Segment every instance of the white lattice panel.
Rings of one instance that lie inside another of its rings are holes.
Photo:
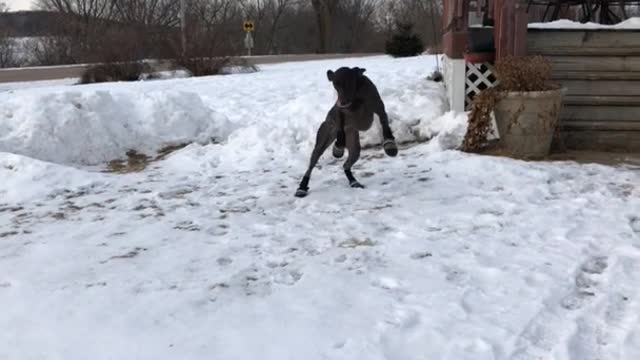
[[[486,62],[477,64],[466,62],[465,97],[465,107],[468,107],[476,94],[485,89],[496,86],[498,82],[494,73],[494,66],[490,63]]]

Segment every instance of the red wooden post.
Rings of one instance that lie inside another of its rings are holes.
[[[526,12],[526,7],[517,0],[495,0],[494,11],[495,23],[494,32],[494,36],[496,48],[496,58],[498,59],[509,55],[518,56],[522,56],[526,55],[526,46],[527,28],[528,20]]]
[[[443,17],[442,21],[443,29],[443,52],[450,58],[455,58],[459,59],[463,57],[466,46],[466,42],[468,23],[468,18],[469,0],[444,0],[443,7]]]
[[[518,56],[525,56],[527,53],[527,45],[528,23],[528,16],[525,4],[521,1],[517,1],[515,8],[515,20],[513,55]]]

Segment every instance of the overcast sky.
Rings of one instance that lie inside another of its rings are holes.
[[[14,11],[19,10],[25,10],[30,9],[32,1],[33,0],[0,0],[2,2],[6,3],[9,7],[10,9]]]

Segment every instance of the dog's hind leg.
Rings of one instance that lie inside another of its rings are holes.
[[[322,123],[317,133],[316,139],[316,143],[311,156],[309,166],[303,177],[295,194],[296,197],[304,197],[307,195],[309,188],[308,186],[311,174],[313,169],[322,155],[331,144],[331,143],[335,138],[335,130],[332,123],[328,117],[327,120]]]
[[[398,149],[393,135],[389,123],[388,116],[385,109],[384,105],[381,101],[376,108],[374,112],[378,115],[382,127],[383,135],[383,148],[386,154],[393,157],[398,154]]]
[[[349,184],[352,188],[364,188],[364,186],[357,181],[353,175],[351,169],[358,160],[360,155],[361,148],[359,136],[359,131],[352,128],[346,129],[346,144],[348,151],[348,156],[343,166],[345,174],[348,178]]]

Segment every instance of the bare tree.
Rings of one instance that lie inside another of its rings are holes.
[[[8,29],[4,28],[3,24],[0,24],[0,68],[3,68],[15,66],[17,61],[16,56],[16,44],[15,40],[11,38]],[[8,12],[9,8],[5,2],[0,2],[0,13]]]
[[[333,18],[336,12],[338,1],[336,0],[311,0],[312,5],[314,10],[318,29],[318,52],[323,53],[330,51],[329,44],[331,39]]]
[[[378,0],[343,0],[339,5],[337,9],[333,26],[335,30],[332,39],[341,52],[350,52],[366,50],[375,46],[377,36],[373,21]]]
[[[50,37],[44,37],[37,39],[29,39],[25,45],[26,50],[29,54],[30,59],[28,61],[29,65],[40,66],[45,66],[77,63],[77,59],[75,58],[73,53],[74,49],[71,38],[62,36],[52,36]]]
[[[115,2],[112,0],[37,0],[36,6],[41,9],[56,11],[68,14],[72,14],[81,18],[85,23],[89,23],[98,19],[107,20],[112,18],[115,10]]]
[[[318,37],[315,13],[309,1],[307,0],[302,0],[298,1],[294,1],[288,8],[284,9],[278,20],[276,25],[277,29],[273,35],[273,46],[271,51],[275,53],[307,53],[317,51],[316,41]],[[262,32],[259,28],[257,32]]]
[[[185,33],[187,40],[184,56],[219,56],[236,55],[243,52],[242,20],[253,19],[256,24],[254,53],[258,54],[326,52],[332,51],[349,52],[370,51],[374,52],[383,50],[385,41],[394,30],[398,20],[413,23],[416,30],[427,43],[439,38],[439,18],[442,0],[185,0]],[[107,58],[129,60],[145,58],[178,57],[182,54],[180,2],[175,0],[37,0],[38,7],[66,14],[59,39],[48,42],[49,50],[43,52],[49,60],[53,51],[62,51],[60,58],[76,61],[103,61]]]
[[[441,28],[442,0],[381,0],[377,10],[376,20],[381,30],[385,32],[388,36],[397,29],[398,23],[406,23],[414,25],[414,29],[428,45],[435,46],[439,43],[441,34],[440,26]]]
[[[54,30],[59,34],[58,39],[51,39],[42,45],[53,48],[42,50],[48,54],[47,58],[66,58],[70,56],[75,61],[94,61],[98,51],[105,46],[103,39],[109,24],[113,19],[115,7],[114,0],[38,0],[36,4],[37,8],[57,12],[63,15],[63,21],[58,23],[59,28]],[[68,54],[58,54],[53,57],[52,52],[64,48]],[[68,45],[72,49],[67,49]]]
[[[241,39],[241,29],[242,13],[241,4],[236,0],[193,0],[188,11],[188,18],[187,25],[189,36],[188,53],[192,55],[204,56],[223,55],[230,55],[238,52]]]
[[[113,20],[119,24],[119,29],[111,29],[113,40],[127,41],[129,45],[128,54],[121,54],[126,57],[134,59],[140,59],[148,57],[163,57],[172,56],[175,51],[175,42],[180,24],[180,2],[173,0],[112,0],[114,5]]]
[[[268,11],[270,15],[270,23],[268,28],[267,39],[267,53],[273,53],[276,47],[276,36],[279,30],[287,26],[280,23],[285,13],[293,6],[297,5],[299,2],[299,0],[270,0],[269,2]]]
[[[2,32],[0,34],[0,68],[4,68],[17,66],[17,58],[16,49],[17,45],[14,39],[10,38],[6,33]]]
[[[115,19],[124,23],[156,27],[176,27],[179,23],[179,2],[174,0],[112,0],[115,12]]]

